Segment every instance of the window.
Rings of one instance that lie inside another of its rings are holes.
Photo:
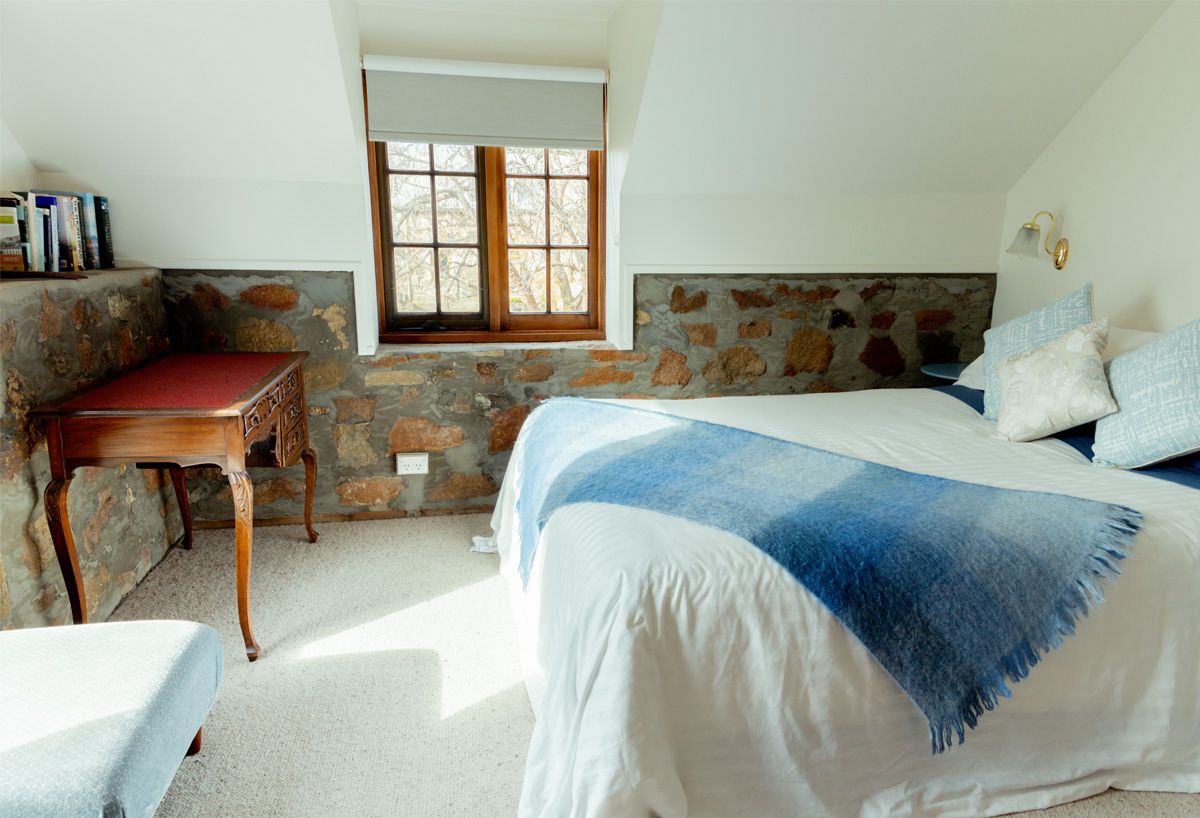
[[[601,339],[603,236],[602,154],[598,151],[549,148],[502,148],[388,141],[371,143],[372,185],[382,342]]]

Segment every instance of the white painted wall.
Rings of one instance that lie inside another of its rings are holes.
[[[654,51],[663,7],[661,0],[643,0],[635,3],[625,3],[610,19],[607,30],[609,78],[607,105],[606,227],[606,290],[605,317],[607,338],[620,348],[628,349],[633,347],[633,269],[626,259],[627,253],[622,237],[628,233],[636,234],[637,230],[624,187],[647,76]]]
[[[39,185],[36,170],[23,149],[5,123],[0,119],[0,190],[8,191],[28,189]]]
[[[633,272],[995,272],[995,226],[1002,220],[1007,190],[1167,7],[1164,3],[992,2],[666,3],[659,27],[622,195],[622,261]]]
[[[1200,315],[1200,3],[1177,2],[1165,13],[1008,193],[1002,230],[995,321],[1005,321],[1066,294],[1089,280],[1095,283],[1096,314],[1109,316],[1115,325],[1163,332]],[[1042,208],[1063,215],[1061,231],[1071,242],[1071,255],[1064,271],[1055,271],[1045,256],[1034,262],[1003,253],[1021,224]]]
[[[799,194],[791,196],[709,195],[625,196],[623,202],[623,259],[637,272],[723,273],[854,272],[995,272],[995,227],[1003,214],[1003,194],[923,194],[899,195]]]

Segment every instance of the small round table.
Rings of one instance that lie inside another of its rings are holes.
[[[969,364],[954,362],[952,363],[946,363],[926,364],[922,366],[921,372],[926,375],[937,378],[956,381]]]

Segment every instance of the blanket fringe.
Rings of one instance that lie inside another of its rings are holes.
[[[1103,586],[1120,574],[1119,567],[1141,526],[1142,514],[1122,506],[1111,505],[1107,524],[1093,550],[1090,571],[1079,577],[1058,603],[1052,615],[1036,633],[1030,634],[998,661],[997,665],[973,686],[959,703],[957,712],[943,718],[930,720],[931,745],[933,754],[941,753],[953,746],[955,736],[959,745],[964,742],[967,728],[975,728],[981,714],[995,708],[999,697],[1010,698],[1012,694],[1005,680],[1015,683],[1025,678],[1043,655],[1060,646],[1064,637],[1074,634],[1077,620],[1089,613],[1089,601],[1093,607],[1104,600]]]

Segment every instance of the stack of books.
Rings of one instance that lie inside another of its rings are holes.
[[[108,197],[88,193],[32,190],[25,192],[0,192],[0,272],[66,274],[114,267],[114,255]]]

